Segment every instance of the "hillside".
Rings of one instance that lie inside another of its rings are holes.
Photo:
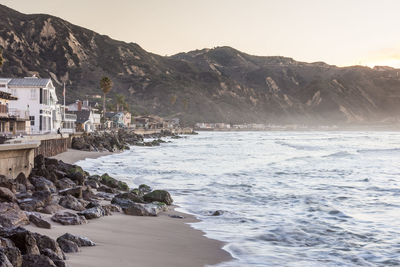
[[[304,123],[311,124],[382,123],[400,122],[400,83],[399,70],[385,67],[372,69],[360,66],[341,68],[320,62],[314,63],[298,62],[290,58],[252,56],[228,47],[198,50],[169,57],[164,57],[147,52],[135,43],[127,43],[115,40],[49,15],[26,15],[0,5],[0,46],[3,50],[5,61],[0,70],[0,76],[20,77],[35,74],[53,79],[60,97],[63,80],[67,82],[67,102],[87,95],[100,94],[99,79],[105,74],[114,81],[114,87],[110,95],[111,99],[119,92],[126,96],[132,110],[138,113],[152,113],[167,117],[178,117],[188,124],[201,121],[238,123],[243,122]]]

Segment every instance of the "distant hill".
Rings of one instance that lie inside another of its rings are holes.
[[[25,15],[0,4],[0,46],[3,50],[5,61],[0,71],[0,76],[20,77],[35,74],[53,79],[61,97],[62,81],[67,81],[67,100],[72,101],[85,95],[101,94],[99,87],[99,79],[105,74],[114,81],[114,87],[110,95],[112,99],[116,93],[124,93],[132,110],[138,113],[152,113],[167,117],[179,117],[187,124],[204,121],[240,123],[245,122],[263,123],[268,122],[281,124],[290,123],[320,124],[373,123],[396,123],[400,121],[400,83],[399,70],[387,67],[378,67],[373,69],[358,66],[341,68],[320,62],[314,63],[306,63],[283,57],[263,57],[249,55],[229,47],[198,50],[166,57],[147,52],[135,43],[127,43],[109,38],[50,15]]]

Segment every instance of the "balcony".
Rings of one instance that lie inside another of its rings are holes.
[[[29,111],[25,110],[21,110],[13,108],[9,108],[8,111],[8,113],[9,117],[13,117],[19,119],[25,119],[29,120]]]
[[[72,114],[66,113],[64,115],[64,121],[75,121],[77,120],[77,116],[76,114]]]

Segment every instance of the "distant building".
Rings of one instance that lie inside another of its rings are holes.
[[[158,116],[153,115],[150,115],[146,116],[138,116],[133,118],[133,121],[136,127],[136,128],[151,129],[162,129],[164,126],[164,119]]]
[[[52,83],[51,79],[45,79],[34,77],[28,77],[24,78],[12,78],[0,79],[0,86],[7,92],[18,98],[18,100],[10,102],[9,108],[15,112],[18,117],[23,117],[29,114],[31,133],[42,133],[57,132],[57,119],[60,117],[55,113],[59,112],[56,105],[57,101],[57,97],[55,92],[55,88]]]
[[[66,106],[66,109],[69,111],[74,111],[89,110],[98,111],[99,109],[99,105],[97,102],[93,101],[83,100],[85,101],[77,100],[75,102],[70,104]]]
[[[89,110],[83,110],[79,111],[69,111],[70,114],[72,114],[76,115],[76,131],[81,132],[91,132],[96,130],[97,128],[96,129],[95,119],[93,111]]]
[[[9,101],[17,101],[17,98],[6,92],[0,90],[0,135],[7,135],[26,134],[30,134],[30,125],[28,116],[23,116],[21,117],[19,113],[9,109]],[[1,86],[5,84],[0,84],[0,89],[6,88]]]
[[[111,126],[112,128],[121,127],[130,127],[131,123],[131,113],[126,111],[122,112],[106,112],[105,116],[106,120],[110,121],[112,122]]]

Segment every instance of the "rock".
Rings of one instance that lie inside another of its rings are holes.
[[[3,227],[12,227],[29,224],[29,220],[25,213],[21,210],[17,204],[13,203],[9,203],[3,202],[4,203],[0,203],[0,225]]]
[[[65,234],[57,238],[57,241],[62,240],[68,240],[73,242],[79,246],[79,247],[90,246],[95,246],[95,243],[86,237],[81,236],[73,235],[69,233],[65,233]]]
[[[17,202],[17,200],[13,192],[9,189],[5,187],[0,187],[0,202]]]
[[[136,203],[145,203],[144,199],[141,197],[133,193],[122,193],[115,196],[115,198],[129,199],[130,200]]]
[[[0,229],[0,236],[11,240],[20,251],[22,255],[28,254],[32,254],[39,255],[40,253],[39,248],[38,248],[34,234],[27,230],[21,227],[18,227],[14,228],[6,228]]]
[[[76,185],[71,179],[67,178],[62,178],[55,182],[56,187],[60,190],[62,190],[72,188],[76,186]]]
[[[54,252],[57,256],[57,258],[61,259],[65,259],[65,256],[58,243],[53,239],[47,236],[36,233],[33,234],[36,240],[36,242],[40,252],[41,254],[44,250],[48,249]]]
[[[6,255],[3,251],[4,250],[0,249],[0,267],[13,267],[13,266]]]
[[[14,193],[16,192],[16,182],[12,179],[0,174],[0,187],[4,187],[9,189],[10,190]]]
[[[83,185],[85,178],[86,175],[82,168],[76,165],[72,165],[72,166],[68,168],[67,172],[67,176],[77,184],[79,185]]]
[[[168,205],[171,205],[173,202],[173,200],[171,196],[168,191],[162,190],[155,190],[152,192],[147,194],[143,197],[146,202],[151,202],[155,201],[162,202]]]
[[[89,178],[85,181],[85,185],[89,186],[94,189],[97,189],[99,186],[99,184],[96,180],[90,179]]]
[[[45,166],[50,167],[48,166],[53,165],[57,166],[59,165],[59,161],[57,159],[51,158],[45,158],[44,161]]]
[[[179,215],[171,214],[173,215],[168,215],[169,217],[179,219],[184,219],[184,217]]]
[[[115,194],[108,193],[104,192],[99,192],[95,195],[98,197],[102,198],[106,200],[112,200],[115,195]]]
[[[85,200],[89,201],[95,198],[97,198],[96,194],[93,191],[90,186],[86,186],[85,185],[86,189],[82,191],[82,198]]]
[[[20,251],[10,239],[0,237],[0,253],[4,253],[12,265],[13,266],[21,266],[22,264],[22,255]],[[0,266],[2,266],[1,263],[1,259],[0,262]]]
[[[67,266],[63,260],[64,259],[65,259],[65,256],[63,256],[63,258],[60,258],[55,252],[50,249],[47,249],[47,248],[43,250],[42,249],[41,254],[46,256],[52,260],[57,267],[67,267]]]
[[[223,214],[224,212],[221,210],[217,210],[215,211],[210,215],[213,216],[219,216]]]
[[[28,190],[34,190],[34,186],[30,183],[29,179],[25,176],[25,174],[21,172],[22,173],[19,173],[15,180],[14,180],[16,184],[16,191],[21,192],[25,192]]]
[[[57,267],[53,261],[48,257],[44,255],[25,255],[24,254],[23,259],[22,267],[39,267],[37,266],[44,267]]]
[[[112,215],[113,212],[122,212],[122,210],[120,206],[115,205],[111,204],[106,204],[108,205],[103,205],[102,207],[105,212],[105,216]]]
[[[61,240],[57,239],[57,241],[63,252],[68,253],[74,253],[79,252],[79,248],[77,244],[69,240],[63,239]]]
[[[64,225],[75,225],[86,224],[87,222],[86,218],[70,212],[58,212],[52,216],[51,219],[56,222],[60,223]]]
[[[44,191],[37,191],[32,194],[32,198],[42,202],[43,204],[43,206],[51,204],[52,199],[52,195],[50,191],[46,190],[42,190]]]
[[[82,204],[82,203],[77,200],[76,198],[71,195],[66,195],[60,199],[59,204],[60,205],[65,208],[74,210],[78,211],[82,211],[86,209],[85,208]]]
[[[58,192],[57,191],[57,189],[55,185],[49,180],[43,177],[38,177],[34,176],[29,178],[30,181],[35,188],[36,191],[49,191],[52,193]]]
[[[126,208],[130,206],[136,202],[131,201],[133,200],[128,199],[118,198],[114,197],[111,201],[111,203],[119,206],[123,209],[124,208]]]
[[[39,211],[46,214],[52,214],[57,212],[65,208],[63,208],[63,207],[58,204],[52,204],[48,205]]]
[[[87,219],[92,219],[99,218],[105,215],[105,212],[102,207],[93,207],[80,212],[78,214],[85,217]]]
[[[51,224],[45,220],[36,215],[32,214],[30,214],[29,217],[29,221],[34,224],[38,227],[40,228],[51,229]]]
[[[97,189],[97,191],[102,192],[104,192],[114,194],[118,193],[118,190],[109,187],[104,185],[100,185]]]
[[[82,186],[77,186],[77,187],[65,189],[60,191],[59,192],[60,195],[70,195],[75,197],[76,198],[82,198]]]
[[[103,174],[100,178],[100,183],[101,183],[109,187],[114,188],[125,191],[128,191],[129,189],[128,185],[125,182],[119,181],[111,177],[106,173],[107,174]]]
[[[123,210],[125,214],[129,215],[140,216],[156,216],[162,211],[164,211],[164,207],[161,205],[153,203],[144,204],[140,203],[133,203],[133,204],[127,207],[123,207],[122,210]]]
[[[45,160],[43,155],[41,154],[37,155],[34,159],[34,168],[38,168],[45,167]]]
[[[139,189],[139,192],[144,193],[150,193],[152,190],[153,189],[149,186],[145,184],[141,184],[138,189]]]

